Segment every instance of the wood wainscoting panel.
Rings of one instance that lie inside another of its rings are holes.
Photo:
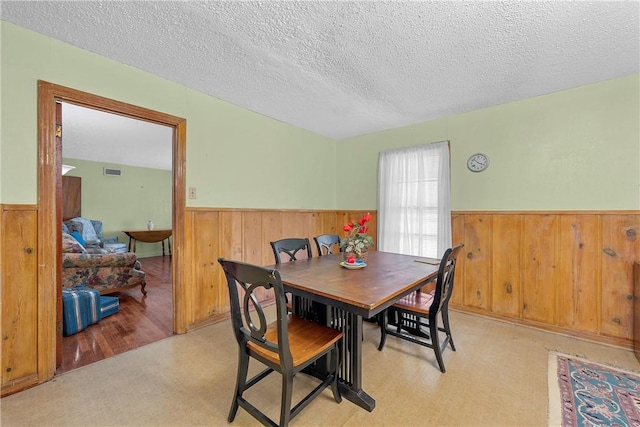
[[[548,324],[554,324],[554,315],[557,275],[557,259],[556,254],[557,244],[557,229],[558,219],[557,215],[541,214],[543,215],[525,215],[523,218],[522,265],[523,318]]]
[[[223,211],[219,213],[220,223],[220,246],[219,257],[223,257],[232,260],[243,260],[243,216],[242,212],[231,212]],[[219,313],[226,313],[230,312],[230,306],[228,288],[226,285],[226,278],[221,267],[218,267],[217,283],[223,283],[218,288],[216,295],[218,299],[217,307]]]
[[[640,260],[640,215],[609,215],[603,217],[602,222],[602,321],[601,331],[603,335],[628,339],[632,341],[633,331],[633,262]]]
[[[459,262],[451,305],[457,309],[632,349],[633,282],[632,265],[640,260],[640,211],[606,211],[492,212],[452,212],[453,243],[465,243],[464,253]],[[292,236],[294,232],[310,239],[319,234],[332,233],[343,235],[342,227],[346,222],[359,219],[365,211],[232,209],[195,207],[186,209],[184,217],[184,247],[182,251],[181,280],[185,283],[176,299],[184,299],[186,331],[229,317],[228,297],[225,280],[217,261],[218,257],[223,256],[261,265],[274,264],[269,241]],[[41,330],[55,327],[54,322],[45,322],[38,318],[38,308],[43,296],[40,291],[51,283],[39,284],[38,241],[37,233],[40,214],[35,205],[1,205],[0,232],[2,319],[2,396],[51,378],[46,371],[48,365],[40,357],[51,344]],[[377,242],[376,213],[371,211],[370,233]],[[44,318],[55,317],[46,312]]]
[[[559,239],[560,253],[558,291],[555,310],[557,314],[558,325],[584,331],[597,331],[599,327],[599,302],[601,290],[599,252],[600,243],[599,222],[600,218],[596,215],[560,215],[559,220]]]
[[[357,221],[366,211],[274,210],[215,208],[188,208],[186,217],[187,243],[185,250],[185,259],[192,260],[186,271],[187,282],[194,285],[185,291],[186,305],[189,314],[187,329],[192,329],[229,317],[228,289],[224,275],[217,261],[218,257],[223,257],[259,265],[271,265],[275,263],[270,242],[284,238],[295,237],[309,238],[312,248],[312,256],[318,256],[312,237],[322,234],[334,234],[343,235],[342,226],[349,221]],[[377,241],[376,212],[371,212],[371,219],[368,233]],[[266,291],[259,296],[266,299]]]
[[[309,221],[312,217],[312,213],[307,214],[296,212],[282,212],[280,217],[281,221],[281,225],[280,229],[282,234],[287,237],[298,238],[303,238],[305,237],[309,238],[311,245],[313,245],[312,234]],[[300,257],[296,257],[299,259],[306,258],[306,254],[300,253]]]
[[[632,320],[631,264],[640,258],[640,245],[638,235],[640,214],[634,211],[563,211],[525,212],[452,212],[453,242],[466,244],[459,262],[451,305],[458,309],[631,348]],[[308,237],[311,242],[314,236],[327,233],[344,234],[342,228],[345,223],[358,220],[366,211],[277,210],[193,208],[188,210],[193,222],[186,250],[190,253],[185,259],[194,259],[192,274],[196,289],[191,289],[192,327],[228,317],[228,297],[224,277],[216,262],[219,255],[260,265],[272,265],[274,261],[269,242],[287,237]],[[377,215],[373,211],[369,232],[377,242]],[[313,247],[313,257],[318,255]]]
[[[491,310],[497,314],[520,318],[523,296],[522,296],[520,252],[522,231],[522,217],[518,215],[495,215],[492,219],[492,270],[491,274],[492,296]]]
[[[456,276],[456,285],[450,305],[455,308],[622,347],[632,348],[633,317],[632,264],[640,260],[640,211],[540,211],[466,212],[452,212],[453,243],[465,243],[465,256],[460,262]],[[487,286],[491,288],[489,306],[479,295],[487,292]],[[492,261],[487,264],[479,254],[489,253]]]
[[[263,238],[263,216],[261,212],[247,211],[249,212],[241,212],[242,218],[242,233],[243,257],[239,260],[244,260],[249,263],[260,265],[264,265],[263,260],[268,256],[268,260],[273,260],[273,256],[270,247],[265,248],[262,244]],[[255,243],[260,242],[259,245]]]
[[[465,246],[462,254],[465,259],[463,266],[464,272],[464,280],[463,284],[464,292],[464,305],[477,308],[484,310],[490,310],[491,302],[491,265],[492,251],[491,236],[492,232],[491,225],[492,219],[491,215],[469,215],[466,219],[464,229],[464,242]]]
[[[183,249],[182,257],[185,261],[182,271],[182,279],[185,285],[182,290],[182,295],[173,295],[176,301],[180,300],[181,306],[183,307],[185,320],[184,329],[189,330],[190,326],[194,324],[195,320],[194,314],[195,310],[193,306],[195,298],[193,296],[194,287],[190,285],[195,283],[198,270],[195,264],[195,254],[193,248],[193,243],[197,237],[197,232],[194,225],[196,221],[197,210],[189,210],[185,212],[184,237],[184,241],[187,243]],[[171,261],[175,264],[177,257]]]
[[[640,258],[640,244],[638,238],[640,214],[636,212],[582,211],[552,211],[544,212],[452,212],[453,243],[465,243],[464,252],[459,261],[451,304],[454,308],[616,345],[631,347],[632,320],[631,264]],[[192,308],[191,328],[228,317],[228,297],[224,277],[216,261],[222,256],[260,265],[272,265],[274,261],[269,242],[287,237],[308,237],[311,242],[314,236],[327,233],[344,234],[342,228],[345,223],[358,220],[365,211],[276,210],[205,208],[191,208],[186,259],[194,260],[190,271],[195,288],[187,292],[190,296],[188,306]],[[372,212],[370,233],[377,242],[376,213]]]
[[[454,290],[451,297],[450,304],[459,307],[463,306],[464,296],[464,287],[465,279],[464,275],[465,271],[465,264],[467,249],[465,245],[457,261],[456,271],[454,279]],[[465,243],[464,235],[465,220],[466,216],[454,213],[452,215],[452,242],[454,246],[461,243]]]
[[[262,238],[260,241],[260,247],[262,250],[262,256],[260,260],[255,262],[261,265],[268,265],[276,263],[274,257],[270,244],[271,241],[275,241],[287,237],[301,237],[301,236],[294,234],[288,225],[283,230],[282,217],[282,212],[278,211],[271,212],[267,211],[262,213]]]
[[[633,350],[637,360],[640,362],[640,261],[636,261],[633,265],[633,285],[634,299],[633,306],[634,304],[633,313]]]
[[[37,208],[33,206],[2,205],[0,224],[0,249],[1,265],[0,278],[1,288],[0,292],[2,304],[1,341],[2,396],[12,393],[38,383],[38,311],[37,223]]]
[[[197,239],[193,242],[194,252],[193,264],[197,269],[195,284],[193,291],[194,301],[194,319],[201,319],[214,317],[220,313],[220,306],[221,302],[219,298],[220,290],[219,281],[220,277],[219,273],[220,267],[217,261],[220,253],[220,234],[222,229],[219,212],[197,212],[195,216],[195,227]]]
[[[313,237],[324,234],[336,234],[343,238],[344,234],[341,227],[338,229],[336,222],[336,216],[335,212],[313,212],[309,218],[309,234],[311,236],[311,243],[313,247],[313,252],[314,256],[318,256],[317,250],[315,246],[315,242],[313,241]]]
[[[244,256],[243,251],[243,228],[244,230],[243,216],[242,212],[231,212],[223,211],[219,213],[220,223],[220,257],[232,260],[242,260]]]

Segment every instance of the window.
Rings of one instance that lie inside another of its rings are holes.
[[[442,256],[447,248],[451,247],[451,216],[449,142],[445,141],[419,146],[385,151],[380,154],[379,164],[378,231],[378,248],[382,251],[427,257],[438,258]]]

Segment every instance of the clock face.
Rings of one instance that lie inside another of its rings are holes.
[[[484,170],[488,167],[489,163],[489,159],[487,155],[482,153],[476,153],[469,157],[467,164],[468,169],[473,172],[480,172]]]

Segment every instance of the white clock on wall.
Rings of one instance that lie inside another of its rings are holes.
[[[470,171],[475,172],[479,172],[483,171],[488,167],[489,163],[489,159],[487,155],[483,153],[477,153],[470,156],[467,162],[467,166]]]

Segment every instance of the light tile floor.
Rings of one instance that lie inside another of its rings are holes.
[[[374,324],[365,323],[364,358],[364,388],[376,401],[376,408],[370,413],[345,400],[340,405],[334,402],[328,389],[290,423],[294,426],[545,426],[548,418],[547,367],[549,349],[640,372],[640,366],[631,351],[598,344],[459,312],[451,312],[453,335],[458,352],[446,351],[444,357],[447,373],[442,375],[437,368],[432,350],[390,337],[383,352],[376,351],[380,332]],[[179,336],[175,336],[67,373],[39,386],[4,398],[0,402],[2,426],[225,426],[235,380],[237,349],[228,320],[227,321]],[[280,384],[278,375],[271,375],[268,382],[255,387],[251,394],[273,418],[277,419]],[[241,408],[232,426],[260,425]],[[294,383],[298,396],[314,383],[300,374]]]

